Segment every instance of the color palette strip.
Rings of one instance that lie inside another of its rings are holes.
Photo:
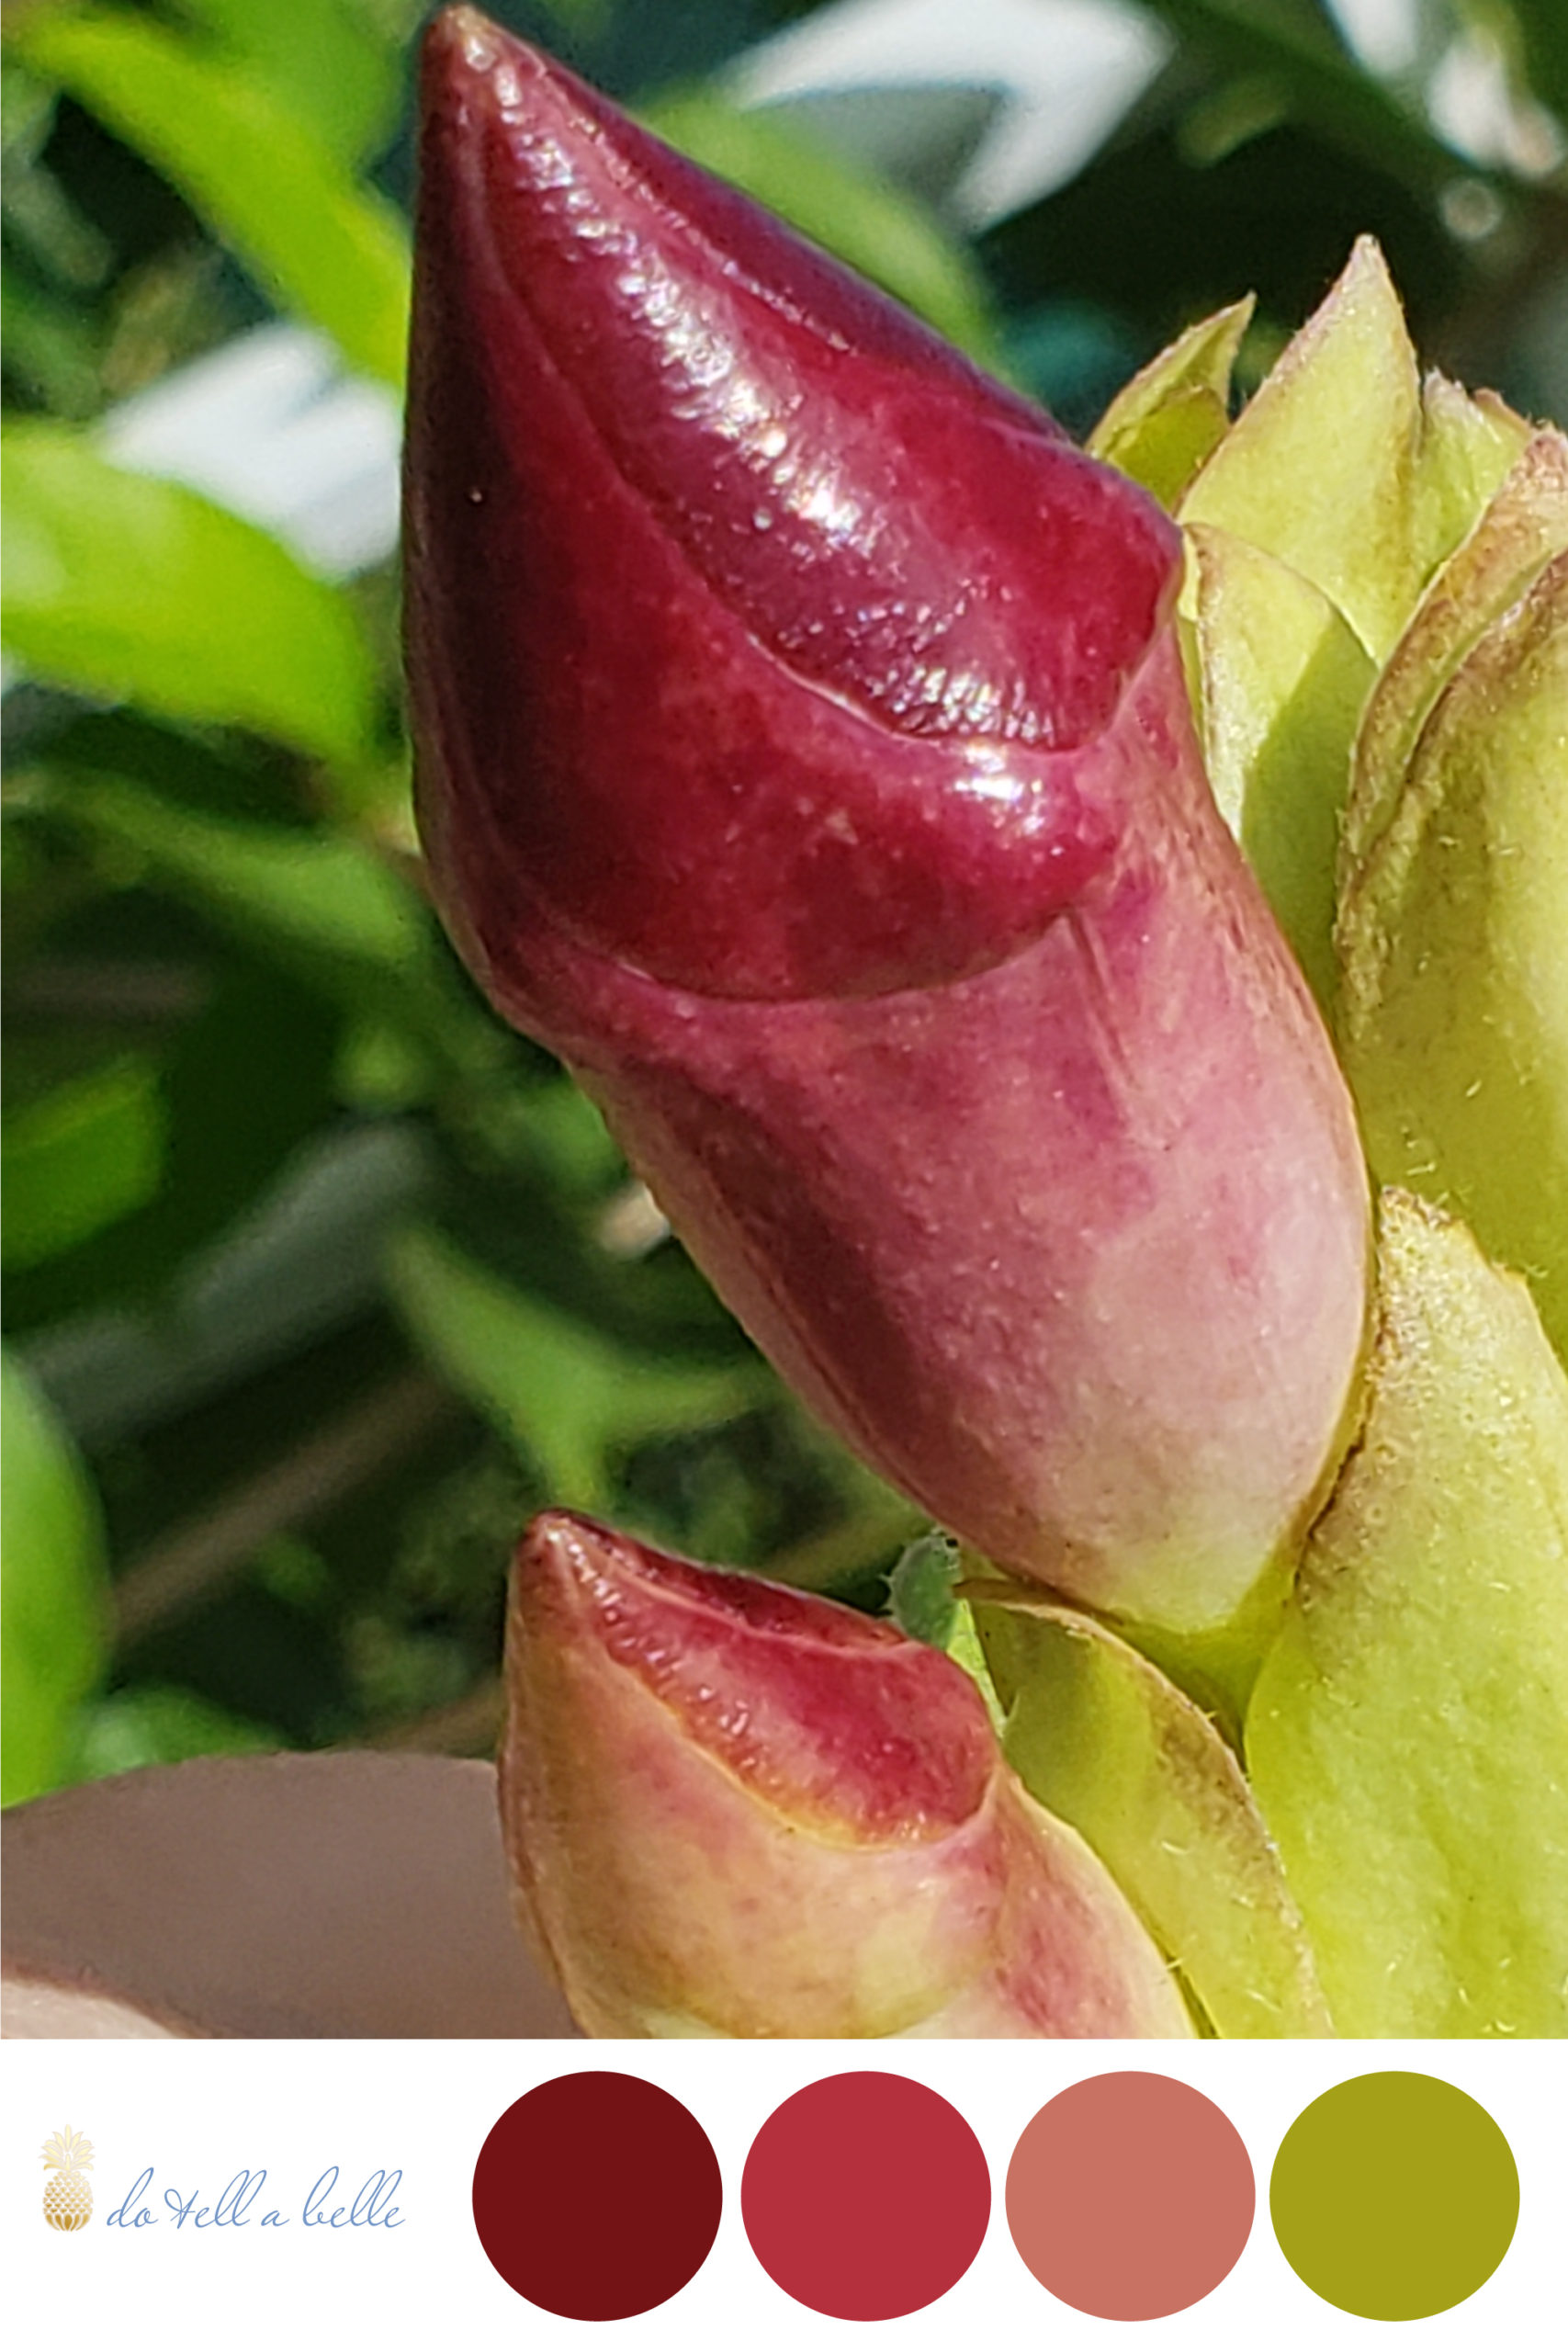
[[[806,2309],[840,2320],[881,2322],[918,2312],[953,2290],[977,2259],[992,2217],[992,2177],[978,2137],[955,2105],[919,2080],[879,2069],[833,2073],[785,2098],[753,2133],[740,2176],[740,2223],[751,2254],[775,2287]],[[1190,2308],[1221,2287],[1248,2245],[1257,2205],[1253,2164],[1235,2123],[1189,2082],[1130,2069],[1090,2075],[1056,2094],[1023,2124],[1007,2164],[1004,2213],[1016,2257],[1057,2301],[1100,2320],[1154,2322]],[[719,2160],[703,2124],[673,2094],[635,2075],[604,2070],[574,2073],[540,2085],[506,2109],[485,2139],[473,2176],[474,2222],[488,2259],[516,2293],[544,2311],[575,2320],[630,2319],[663,2304],[698,2274],[717,2239],[724,2201]],[[1506,2137],[1487,2110],[1453,2086],[1424,2074],[1391,2072],[1351,2077],[1314,2098],[1286,2131],[1272,2165],[1269,2214],[1285,2259],[1315,2297],[1359,2318],[1404,2322],[1451,2309],[1484,2285],[1508,2251],[1519,2211],[1518,2173]]]

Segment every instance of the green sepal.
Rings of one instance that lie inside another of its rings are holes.
[[[1528,1274],[1547,1330],[1562,1352],[1568,1348],[1568,443],[1553,434],[1534,442],[1479,528],[1434,584],[1379,688],[1363,723],[1348,835],[1349,869],[1338,917],[1340,1047],[1376,1176],[1410,1186],[1464,1215],[1491,1255]]]
[[[963,1555],[956,1540],[934,1529],[908,1544],[889,1576],[888,1611],[902,1633],[944,1651],[976,1682],[998,1739],[1005,1730],[1004,1714],[987,1663],[970,1603],[956,1589],[964,1568]]]
[[[1351,744],[1375,673],[1371,659],[1336,605],[1303,576],[1261,549],[1213,526],[1192,525],[1189,532],[1192,573],[1192,635],[1207,766],[1218,805],[1240,842],[1323,1009],[1331,1006],[1337,977],[1333,944],[1336,870],[1340,819],[1348,787]]]
[[[1433,581],[1379,678],[1358,730],[1340,855],[1339,886],[1343,891],[1354,886],[1359,869],[1393,818],[1424,728],[1441,694],[1483,632],[1524,595],[1553,557],[1568,549],[1568,437],[1551,430],[1531,436],[1473,527]]]
[[[1068,1608],[1010,1587],[973,1587],[972,1605],[985,1658],[1006,1712],[1005,1754],[1036,1801],[1077,1829],[1100,1858],[1188,1984],[1217,2033],[1225,2038],[1322,2037],[1332,2031],[1302,1921],[1235,1756],[1208,1716],[1146,1658],[1101,1624]]]
[[[1486,1261],[1464,1227],[1407,1193],[1386,1192],[1382,1200],[1382,1310],[1364,1434],[1310,1540],[1281,1635],[1262,1667],[1247,1717],[1246,1747],[1253,1787],[1310,1934],[1330,2010],[1340,2033],[1354,2036],[1560,2036],[1568,2031],[1568,1386],[1524,1286]]]
[[[1363,237],[1323,305],[1293,340],[1194,481],[1180,509],[1183,522],[1213,525],[1270,554],[1312,582],[1339,609],[1375,662],[1387,659],[1432,571],[1451,550],[1508,469],[1527,429],[1496,401],[1483,408],[1437,378],[1423,390],[1395,289],[1376,243]]]
[[[1085,445],[1091,453],[1142,484],[1172,511],[1229,427],[1232,376],[1236,355],[1254,310],[1254,300],[1249,296],[1189,328],[1134,378],[1112,401]]]

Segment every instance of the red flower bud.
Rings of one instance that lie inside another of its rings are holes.
[[[1192,2029],[1156,1949],[1108,1874],[1075,1833],[1034,1804],[1002,1759],[977,1690],[951,1659],[832,1601],[667,1557],[589,1521],[558,1512],[536,1520],[517,1556],[508,1636],[509,1722],[501,1759],[502,1815],[522,1922],[555,1966],[581,2024],[598,2035],[876,2036],[895,2033],[998,2037],[1172,2036]]]
[[[901,313],[470,9],[453,9],[429,36],[407,480],[408,639],[422,824],[446,918],[497,1004],[574,1067],[718,1290],[794,1385],[871,1462],[993,1559],[1109,1608],[1187,1628],[1225,1618],[1311,1510],[1330,1467],[1361,1344],[1366,1186],[1347,1095],[1306,991],[1213,804],[1195,745],[1173,633],[1179,537],[1151,501]]]

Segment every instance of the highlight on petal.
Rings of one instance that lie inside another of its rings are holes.
[[[1144,658],[1172,589],[1179,540],[1158,508],[888,301],[615,111],[567,72],[462,8],[438,18],[428,38],[407,475],[411,686],[422,755],[422,802],[439,871],[502,982],[523,979],[522,899],[585,945],[677,984],[732,996],[859,992],[961,976],[1036,933],[1106,854],[1106,827],[1058,757],[1102,730]]]

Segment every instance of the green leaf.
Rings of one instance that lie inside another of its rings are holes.
[[[1364,725],[1353,838],[1362,853],[1346,885],[1338,925],[1342,1052],[1375,1174],[1410,1186],[1466,1216],[1487,1251],[1529,1275],[1547,1331],[1568,1356],[1568,441],[1544,435],[1522,461],[1482,527],[1439,579],[1385,676]]]
[[[1003,1713],[981,1647],[971,1606],[954,1589],[964,1566],[957,1540],[933,1530],[908,1544],[893,1569],[888,1585],[888,1611],[897,1625],[910,1637],[943,1651],[968,1673],[979,1690],[999,1741],[1004,1729]]]
[[[1333,933],[1338,826],[1348,790],[1351,742],[1375,673],[1371,660],[1337,608],[1312,584],[1276,559],[1213,526],[1191,525],[1188,531],[1193,563],[1194,629],[1206,763],[1221,811],[1240,842],[1322,1007],[1331,1005],[1337,982]]]
[[[1004,1750],[1032,1797],[1084,1836],[1190,1984],[1217,2031],[1224,2039],[1321,2036],[1332,2032],[1303,1922],[1235,1757],[1206,1715],[1140,1654],[1099,1623],[1060,1605],[1009,1593],[1005,1603],[983,1599],[978,1586],[970,1594],[986,1660],[1007,1713]]]
[[[735,108],[705,89],[667,96],[638,111],[647,126],[707,169],[741,188],[890,293],[993,371],[1000,367],[998,334],[985,279],[964,248],[918,201],[866,172],[852,168],[809,138],[755,111]]]
[[[1422,435],[1416,458],[1412,492],[1415,537],[1427,566],[1446,558],[1465,538],[1532,439],[1532,427],[1495,394],[1484,390],[1473,396],[1433,370],[1422,382]]]
[[[1250,296],[1190,328],[1134,377],[1110,405],[1086,443],[1089,452],[1138,481],[1173,512],[1192,479],[1228,429],[1232,375],[1236,355],[1255,307]]]
[[[406,349],[409,271],[406,232],[394,209],[353,176],[288,99],[145,17],[86,6],[35,11],[17,26],[12,43],[30,70],[60,85],[167,176],[284,309],[299,312],[333,338],[351,365],[390,383],[401,384]]]
[[[1190,59],[1276,88],[1288,113],[1331,141],[1426,196],[1433,198],[1464,164],[1415,114],[1348,54],[1331,18],[1311,0],[1144,0],[1179,36]]]
[[[153,1765],[177,1763],[206,1755],[270,1753],[290,1745],[277,1730],[236,1714],[189,1690],[164,1685],[139,1685],[103,1696],[84,1709],[77,1724],[68,1776],[74,1782],[92,1781]]]
[[[152,1200],[162,1180],[166,1139],[166,1121],[157,1067],[148,1057],[130,1053],[56,1089],[8,1119],[3,1145],[4,1263],[9,1268],[37,1265],[122,1219]]]
[[[1516,24],[1523,50],[1527,78],[1537,96],[1554,110],[1562,121],[1568,124],[1568,41],[1565,37],[1560,0],[1509,0],[1510,12]]]
[[[407,1230],[394,1245],[389,1264],[391,1295],[417,1343],[445,1375],[542,1473],[553,1502],[570,1508],[602,1509],[610,1498],[613,1457],[639,1441],[732,1419],[759,1402],[759,1377],[748,1364],[731,1369],[680,1368],[623,1350],[586,1325],[576,1324],[513,1287],[431,1228]]]
[[[1340,2033],[1356,2036],[1563,2036],[1568,2023],[1568,1389],[1524,1286],[1486,1262],[1464,1227],[1408,1195],[1390,1192],[1382,1200],[1382,1311],[1365,1432],[1309,1543],[1284,1628],[1258,1680],[1246,1731],[1253,1784],[1313,1939],[1330,2009]]]
[[[400,62],[395,46],[378,30],[368,11],[352,0],[176,0],[182,13],[213,34],[220,51],[263,85],[350,164],[363,161],[383,145],[395,126],[401,92]]]
[[[101,356],[94,326],[73,301],[49,293],[30,283],[8,257],[0,263],[0,337],[8,375],[39,404],[57,415],[72,419],[91,417],[102,403]]]
[[[231,952],[223,956],[193,1016],[182,1023],[164,1054],[159,1101],[163,1144],[158,1186],[132,1214],[25,1274],[9,1277],[11,1313],[31,1324],[101,1310],[107,1303],[156,1297],[185,1272],[196,1251],[217,1240],[260,1202],[292,1154],[318,1132],[334,1109],[331,1088],[338,1041],[336,1010],[269,963]]]
[[[164,877],[190,884],[195,896],[215,911],[227,910],[234,927],[261,941],[290,940],[345,959],[394,966],[418,954],[427,944],[423,911],[416,894],[375,853],[351,838],[326,832],[209,817],[164,803],[139,786],[85,779],[58,795],[66,812],[151,858]]]
[[[54,1787],[67,1763],[77,1704],[98,1679],[107,1656],[107,1595],[97,1503],[73,1448],[43,1396],[10,1355],[0,1357],[0,1394],[6,1435],[0,1470],[0,1646],[5,1702],[0,1725],[0,1802],[10,1805]]]
[[[410,881],[359,840],[328,831],[227,820],[171,804],[138,783],[68,772],[47,775],[35,786],[30,805],[144,861],[159,882],[240,940],[263,950],[358,1014],[389,1020],[416,1035],[447,1068],[465,1056],[489,1063],[496,1047],[492,1026],[470,1002],[440,955],[433,918]]]
[[[0,619],[6,649],[33,675],[101,698],[127,701],[169,716],[245,726],[329,759],[353,760],[363,753],[371,718],[373,687],[369,658],[346,598],[303,571],[277,542],[181,486],[132,474],[109,464],[84,436],[52,424],[8,426],[3,439],[4,582]]]

